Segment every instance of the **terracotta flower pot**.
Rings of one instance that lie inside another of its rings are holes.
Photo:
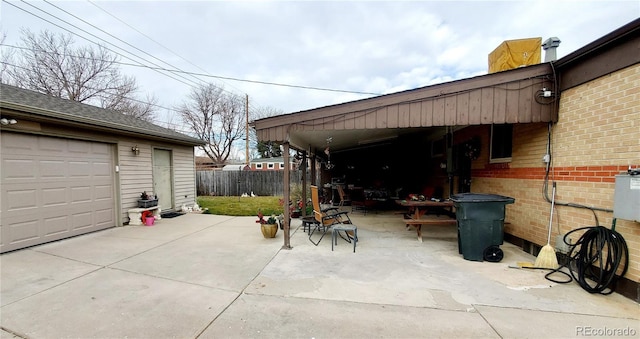
[[[278,225],[276,224],[261,224],[261,231],[264,237],[267,238],[273,238],[275,237],[278,230]]]

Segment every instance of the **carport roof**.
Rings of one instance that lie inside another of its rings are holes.
[[[548,122],[557,120],[554,73],[550,63],[544,63],[511,70],[480,76],[334,105],[278,116],[261,119],[252,122],[256,129],[259,141],[289,142],[293,148],[304,150],[320,150],[327,146],[327,138],[331,138],[331,150],[348,149],[366,143],[393,139],[403,134],[445,126],[455,127],[485,124]],[[551,91],[552,97],[545,97],[542,93],[543,88]]]
[[[77,124],[83,128],[95,130],[109,131],[115,133],[150,138],[155,138],[187,145],[204,145],[204,141],[177,132],[145,121],[140,119],[117,112],[65,99],[55,97],[33,91],[4,84],[0,84],[0,108],[3,114],[10,114],[17,117],[24,116],[43,121],[51,121],[64,122],[69,125]]]

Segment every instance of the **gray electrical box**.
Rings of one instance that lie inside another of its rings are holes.
[[[614,218],[637,221],[640,222],[640,175],[633,176],[628,174],[621,174],[615,176],[615,186],[613,210],[613,214]]]

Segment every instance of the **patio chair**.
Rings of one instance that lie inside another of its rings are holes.
[[[367,210],[371,204],[371,201],[367,201],[364,191],[365,190],[359,190],[355,191],[352,191],[351,198],[351,211],[353,212],[358,211],[362,211],[365,216],[367,212]]]
[[[341,207],[345,205],[346,202],[348,204],[346,205],[351,205],[351,200],[350,196],[346,194],[342,186],[341,185],[337,185],[338,194],[339,194],[340,201],[338,206]]]
[[[337,234],[348,242],[357,241],[356,228],[352,223],[348,215],[348,212],[341,212],[331,208],[329,211],[323,211],[320,207],[318,192],[318,186],[311,186],[311,192],[314,216],[316,221],[315,225],[309,230],[309,239],[313,244],[317,246],[326,234],[333,226],[340,225],[341,227],[337,228]],[[320,238],[315,242],[311,237],[317,232],[321,232]],[[346,238],[339,233],[340,231],[344,231],[346,235]],[[349,231],[353,235],[349,236]],[[333,244],[333,238],[332,240],[332,246]],[[355,251],[355,245],[354,247],[354,253]]]

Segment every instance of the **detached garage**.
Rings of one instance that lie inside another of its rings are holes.
[[[129,223],[127,211],[137,206],[137,200],[143,192],[157,194],[162,211],[171,211],[183,205],[194,205],[196,196],[195,182],[194,146],[204,144],[201,140],[115,112],[2,84],[0,88],[0,114],[1,118],[0,141],[1,180],[0,199],[0,252],[10,251]]]

